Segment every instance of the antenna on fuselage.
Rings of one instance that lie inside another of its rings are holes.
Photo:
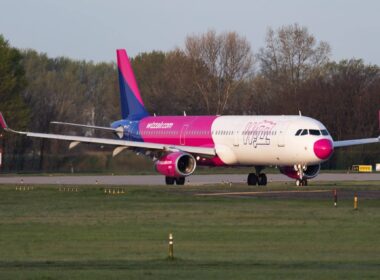
[[[186,111],[183,111],[183,116],[187,116],[186,113]]]
[[[153,117],[156,117],[156,113],[152,114],[155,116]]]
[[[300,109],[299,112],[299,116],[302,116],[302,113]]]

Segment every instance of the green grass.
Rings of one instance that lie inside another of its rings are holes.
[[[37,186],[33,191],[15,191],[15,186],[0,186],[0,279],[171,279],[248,279],[378,279],[380,275],[380,199],[359,200],[359,210],[354,212],[351,198],[339,199],[339,208],[332,207],[332,199],[286,199],[258,197],[254,198],[202,197],[192,195],[199,192],[235,191],[250,191],[255,190],[242,185],[230,186],[207,186],[163,187],[159,186],[125,187],[126,195],[105,195],[99,186],[80,187],[79,192],[57,192],[57,186]],[[356,190],[379,189],[380,182],[370,182],[362,183],[346,182],[335,184],[334,188]],[[175,248],[175,261],[167,260],[167,240],[169,231],[174,234]],[[290,185],[277,184],[267,187],[271,190],[296,189]],[[331,184],[318,185],[314,184],[308,189],[332,189]]]

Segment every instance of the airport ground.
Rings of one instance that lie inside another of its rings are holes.
[[[380,181],[346,181],[342,182],[311,182],[310,186],[301,189],[285,183],[275,182],[264,188],[254,188],[241,184],[188,185],[184,187],[149,186],[83,185],[78,186],[58,185],[32,185],[6,184],[0,186],[0,279],[9,279],[182,279],[378,279],[380,274]],[[174,234],[174,261],[168,260],[168,233]],[[338,207],[333,206],[332,189],[338,189]],[[358,210],[353,209],[354,192],[359,196]]]
[[[0,184],[18,184],[22,183],[26,184],[75,185],[88,185],[92,184],[107,185],[165,185],[164,176],[160,175],[104,175],[100,174],[96,175],[61,175],[47,174],[42,176],[40,175],[14,175],[10,174],[0,176]],[[248,172],[244,174],[233,174],[193,175],[186,178],[186,184],[198,185],[231,183],[235,184],[246,183]],[[310,181],[328,182],[343,181],[380,181],[380,173],[346,173],[348,172],[330,173],[321,173],[314,179]],[[276,183],[294,184],[295,180],[289,178],[283,174],[275,173],[268,174],[268,180],[269,184]]]

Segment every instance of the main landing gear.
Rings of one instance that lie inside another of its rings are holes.
[[[247,184],[250,185],[260,185],[264,186],[267,185],[267,177],[265,173],[260,173],[263,168],[256,167],[256,173],[249,173],[247,180]]]
[[[180,185],[184,185],[185,183],[185,177],[177,177],[179,178],[174,177],[170,177],[166,176],[165,179],[166,186],[167,185],[175,185],[173,184]]]

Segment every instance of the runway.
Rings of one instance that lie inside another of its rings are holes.
[[[103,185],[165,185],[164,177],[160,175],[136,175],[114,176],[98,176],[94,175],[88,176],[19,176],[3,176],[0,179],[0,184],[18,184],[47,185],[47,184],[51,185],[55,184],[60,185],[92,185],[96,184]],[[247,174],[216,174],[214,175],[195,175],[191,176],[186,179],[186,184],[200,185],[226,183],[246,183]],[[338,181],[380,181],[380,173],[322,173],[316,177],[313,181],[329,182]],[[281,174],[267,174],[268,178],[268,182],[292,182],[293,180]]]

